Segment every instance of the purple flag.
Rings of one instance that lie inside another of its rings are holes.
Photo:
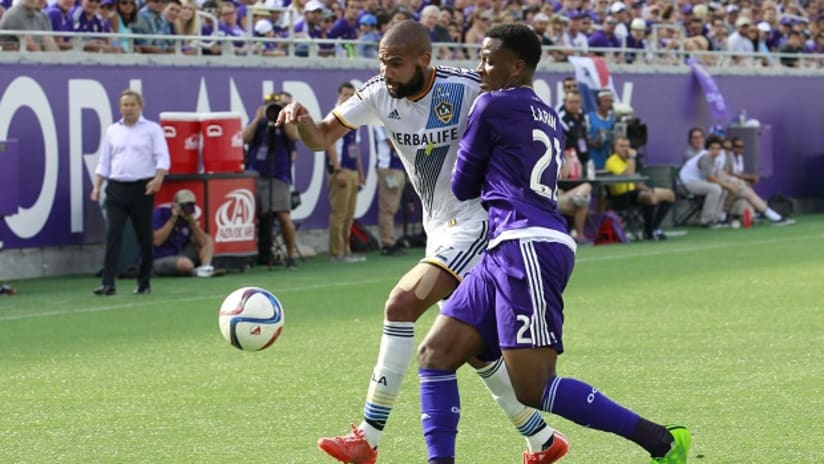
[[[686,61],[691,67],[693,74],[697,79],[704,93],[714,120],[725,122],[729,119],[729,110],[723,95],[713,77],[709,72],[697,58],[693,57]]]

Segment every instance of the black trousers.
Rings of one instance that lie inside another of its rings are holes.
[[[153,260],[152,229],[152,219],[154,199],[154,195],[145,195],[146,185],[150,179],[131,182],[122,182],[111,180],[107,182],[105,205],[107,216],[107,233],[104,266],[102,280],[103,285],[114,286],[119,258],[121,251],[123,231],[127,220],[131,219],[136,235],[140,249],[140,258],[139,271],[137,283],[140,288],[149,287]]]

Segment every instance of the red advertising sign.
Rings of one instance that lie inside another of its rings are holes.
[[[209,180],[207,184],[207,227],[215,242],[215,255],[255,255],[257,251],[255,215],[256,211],[255,198],[255,178],[251,176],[233,177],[220,176]]]

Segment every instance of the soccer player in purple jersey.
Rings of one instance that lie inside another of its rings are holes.
[[[453,463],[460,406],[455,370],[469,358],[497,359],[502,355],[518,399],[526,405],[556,414],[581,425],[621,435],[646,449],[656,463],[685,463],[691,436],[683,426],[663,426],[647,420],[610,400],[595,388],[577,379],[556,377],[556,359],[563,351],[563,292],[574,267],[576,244],[565,232],[564,223],[557,210],[557,179],[561,161],[563,132],[556,113],[538,97],[530,86],[542,50],[534,32],[522,25],[507,24],[489,30],[482,43],[479,71],[483,93],[476,99],[460,146],[452,181],[453,192],[461,201],[479,196],[489,215],[489,243],[486,254],[447,302],[418,351],[423,429],[431,464]]]
[[[382,38],[378,50],[381,71],[321,121],[314,121],[306,108],[297,102],[287,105],[278,116],[277,125],[295,124],[304,144],[315,150],[322,150],[350,131],[362,125],[383,125],[394,143],[412,184],[422,201],[424,230],[427,234],[426,256],[403,276],[389,295],[384,308],[384,323],[377,362],[371,376],[364,407],[363,422],[346,435],[319,439],[318,448],[339,461],[351,464],[375,464],[380,440],[415,352],[414,328],[419,317],[431,306],[448,297],[480,258],[486,245],[487,215],[479,200],[458,201],[450,188],[450,179],[471,104],[480,92],[480,78],[474,72],[430,64],[432,51],[428,30],[419,22],[403,21],[391,27]],[[566,450],[566,438],[546,425],[539,412],[518,403],[502,361],[483,363],[472,359],[471,363],[497,403],[527,442],[526,462],[551,464],[546,457]]]

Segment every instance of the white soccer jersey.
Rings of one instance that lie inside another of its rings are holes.
[[[444,66],[436,66],[432,71],[430,80],[418,94],[408,98],[394,98],[388,93],[382,76],[375,76],[364,84],[353,96],[333,111],[334,116],[345,126],[354,129],[362,125],[383,125],[389,133],[423,206],[423,227],[430,237],[440,229],[466,223],[475,223],[486,220],[487,214],[480,204],[480,198],[462,202],[456,199],[451,190],[451,173],[455,165],[459,142],[465,130],[469,111],[476,97],[480,93],[479,76],[472,71]]]

